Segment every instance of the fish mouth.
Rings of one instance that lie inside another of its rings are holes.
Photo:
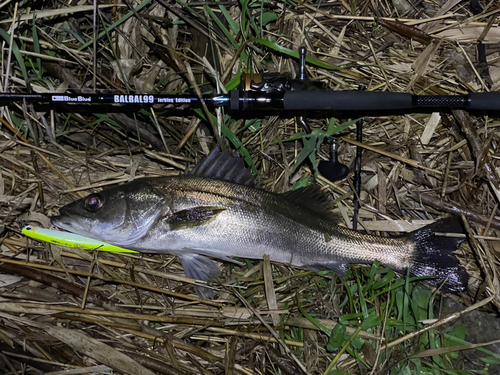
[[[66,227],[71,226],[71,222],[67,221],[68,218],[66,218],[62,216],[54,216],[50,218],[50,221],[52,225],[60,229],[65,229]]]
[[[61,230],[71,233],[79,235],[96,240],[108,242],[110,240],[102,238],[102,236],[95,234],[89,227],[82,225],[78,217],[72,217],[71,215],[65,214],[66,215],[55,216],[50,219],[52,225]]]
[[[51,217],[50,221],[52,225],[58,228],[72,233],[79,234],[88,235],[88,233],[84,230],[82,226],[78,224],[77,220],[67,215],[61,215],[59,216],[55,216]]]

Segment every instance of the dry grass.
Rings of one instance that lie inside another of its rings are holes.
[[[254,162],[264,188],[282,193],[311,173],[307,165],[292,170],[302,146],[300,142],[277,143],[300,130],[292,118],[265,117],[256,121],[224,118],[220,112],[211,125],[190,109],[175,112],[157,108],[154,115],[144,110],[123,113],[101,112],[98,107],[81,114],[70,108],[50,108],[14,103],[2,109],[0,133],[0,272],[0,368],[7,373],[46,373],[203,374],[323,374],[335,358],[335,368],[353,373],[382,373],[405,357],[424,350],[413,341],[425,334],[421,323],[412,330],[385,331],[387,321],[368,329],[356,329],[359,318],[350,318],[346,333],[356,333],[367,346],[347,346],[347,353],[327,352],[328,336],[306,318],[309,313],[331,331],[340,315],[363,311],[358,297],[346,297],[348,290],[356,292],[357,278],[342,279],[262,261],[249,262],[244,268],[226,264],[221,278],[210,284],[221,295],[217,301],[199,300],[193,292],[194,280],[186,279],[176,258],[169,256],[140,256],[85,252],[29,241],[19,233],[24,224],[50,227],[49,218],[59,207],[100,188],[141,177],[175,175],[207,153],[219,138],[227,142],[227,136],[235,133]],[[27,81],[34,92],[98,91],[185,92],[193,82],[189,68],[202,92],[219,83],[227,84],[241,69],[296,74],[297,60],[257,42],[259,38],[293,50],[306,45],[311,58],[346,69],[334,70],[309,63],[310,78],[331,90],[367,89],[422,94],[460,94],[472,91],[500,90],[499,7],[484,0],[484,12],[475,17],[465,2],[451,1],[402,2],[398,9],[388,2],[209,2],[190,2],[185,6],[166,1],[133,3],[126,1],[120,5],[100,5],[98,30],[93,29],[93,5],[81,2],[70,7],[48,4],[3,2],[0,6],[3,30],[2,89],[26,92]],[[360,225],[371,232],[407,231],[447,214],[462,215],[468,222],[469,244],[459,254],[471,277],[470,290],[459,297],[472,308],[500,309],[498,271],[500,244],[496,239],[499,229],[498,117],[476,117],[457,112],[368,118],[364,120]],[[352,217],[353,173],[336,185],[320,179],[333,196],[344,219]],[[341,133],[341,159],[352,168],[356,155],[354,126]],[[364,301],[380,315],[390,318],[390,301],[399,298],[389,292]],[[481,39],[486,46],[489,77],[476,62],[476,42]],[[311,120],[312,127],[326,129],[329,119]],[[223,120],[226,127],[221,134],[211,129]],[[225,12],[235,21],[233,25],[226,23]],[[326,145],[317,158],[326,159]],[[397,18],[408,27],[393,24]]]

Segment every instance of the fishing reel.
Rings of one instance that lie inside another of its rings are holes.
[[[307,52],[305,47],[299,47],[299,71],[295,79],[289,75],[285,75],[276,73],[260,74],[255,73],[243,74],[239,89],[243,92],[258,92],[268,94],[289,91],[313,91],[318,89],[309,79],[305,65]],[[349,172],[349,168],[338,160],[338,154],[339,144],[337,139],[333,137],[326,137],[325,142],[329,144],[330,150],[330,156],[328,161],[321,161],[318,166],[318,170],[324,177],[333,182],[339,181],[347,177]],[[306,118],[306,112],[301,112],[296,117],[297,123],[303,128],[306,133],[311,133],[311,129]]]

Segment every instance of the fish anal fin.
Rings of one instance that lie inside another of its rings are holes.
[[[334,272],[338,275],[341,276],[345,276],[350,267],[349,263],[335,262],[326,262],[324,263],[319,263],[307,265],[305,267],[312,270],[317,271],[326,271],[330,270]]]
[[[212,206],[201,206],[199,207],[194,207],[189,209],[178,211],[168,216],[163,219],[165,223],[169,225],[171,230],[177,230],[193,228],[194,227],[205,224],[214,219],[220,213],[226,209],[222,207]]]
[[[320,185],[316,184],[312,184],[308,186],[280,194],[282,198],[292,203],[310,210],[323,219],[334,222],[338,222],[340,217],[336,214],[332,212],[331,202],[329,196],[323,192]]]
[[[221,152],[220,147],[217,146],[190,171],[186,171],[185,175],[194,175],[236,183],[254,188],[259,188],[259,185],[256,183],[255,178],[252,174],[250,169],[246,168],[244,160],[239,155],[237,152],[233,153],[228,151]]]
[[[207,281],[220,275],[220,266],[214,261],[202,255],[190,253],[187,253],[180,256],[179,257],[185,273],[187,277],[198,280]],[[195,290],[198,296],[202,298],[213,299],[214,297],[214,293],[212,289],[204,287],[195,286]]]

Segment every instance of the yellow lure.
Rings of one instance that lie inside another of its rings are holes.
[[[100,241],[71,233],[31,226],[27,226],[22,229],[22,233],[28,237],[57,245],[81,249],[103,251],[127,253],[139,253],[135,251],[126,249]]]

